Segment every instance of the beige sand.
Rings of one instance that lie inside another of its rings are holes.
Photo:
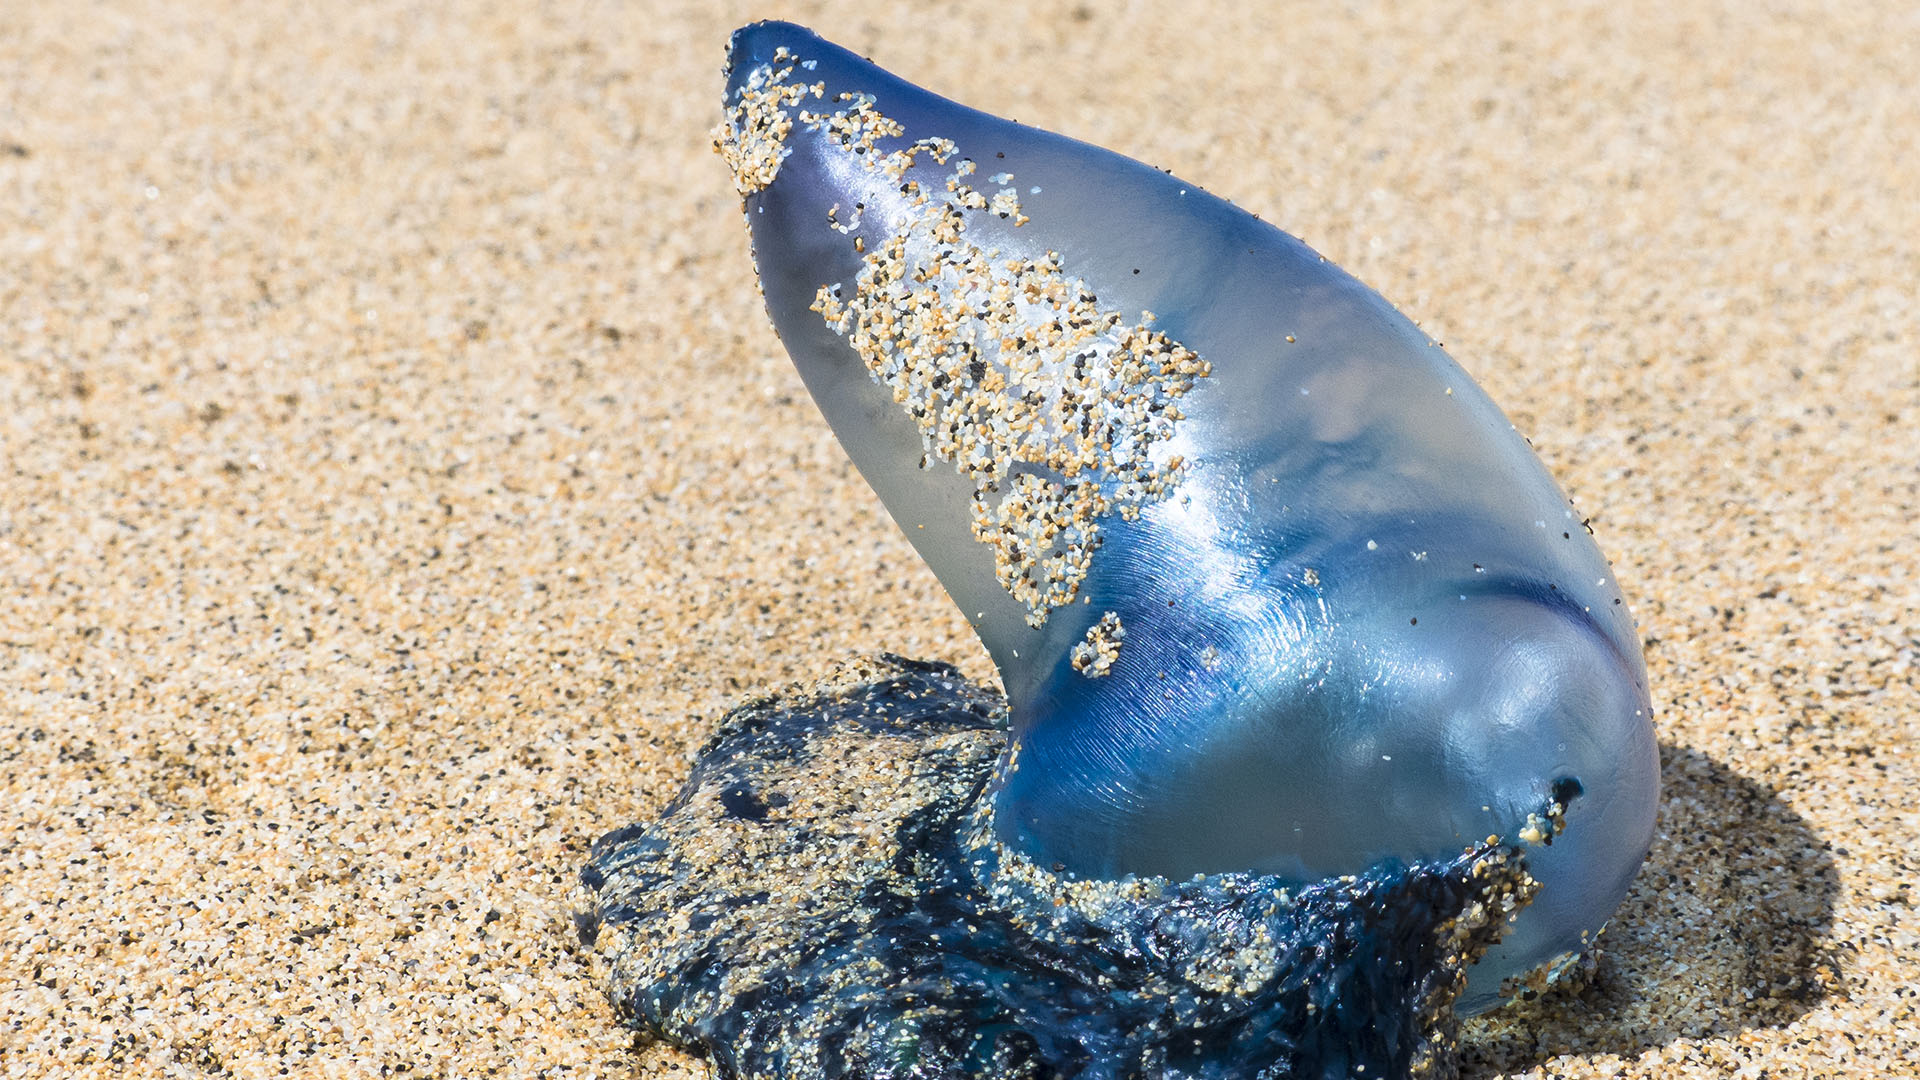
[[[907,4],[192,5],[16,0],[0,14],[0,834],[0,1075],[700,1075],[700,1066],[622,1030],[572,937],[565,896],[589,841],[667,800],[704,733],[731,701],[879,648],[988,668],[964,626],[840,454],[760,314],[732,187],[709,147],[725,33],[751,16],[792,16],[951,96],[1164,164],[1301,235],[1436,332],[1532,437],[1614,557],[1647,636],[1669,784],[1660,835],[1593,990],[1473,1029],[1468,1076],[1920,1076],[1920,852],[1920,572],[1920,20],[1913,6],[1608,1],[1589,5],[1293,4],[972,5],[930,16]]]

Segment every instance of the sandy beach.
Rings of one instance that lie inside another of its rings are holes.
[[[1164,166],[1301,237],[1422,323],[1502,405],[1593,525],[1645,637],[1666,786],[1652,856],[1614,923],[1595,983],[1466,1026],[1464,1077],[1920,1077],[1920,10],[1908,4],[1725,3],[1198,5],[788,3],[15,3],[0,15],[0,959],[0,1076],[707,1076],[706,1066],[622,1027],[573,928],[568,892],[594,838],[658,810],[730,705],[867,652],[941,659],[990,680],[986,654],[838,448],[760,310],[736,194],[712,146],[727,33],[752,18],[792,18],[947,96]]]

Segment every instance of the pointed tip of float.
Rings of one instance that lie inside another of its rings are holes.
[[[823,44],[825,40],[804,26],[780,20],[763,20],[741,26],[732,33],[726,46],[724,71],[730,93],[741,74],[765,63],[772,63],[780,49],[793,51],[801,47]]]

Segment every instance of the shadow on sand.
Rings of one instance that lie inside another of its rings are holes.
[[[1558,1055],[1614,1054],[1629,1058],[1677,1039],[1729,1034],[1790,1023],[1839,986],[1840,965],[1826,939],[1840,887],[1830,848],[1775,792],[1691,748],[1662,744],[1663,801],[1653,848],[1639,879],[1603,938],[1604,953],[1591,984],[1577,991],[1558,992],[1461,1025],[1461,1078],[1476,1080],[1532,1068]]]

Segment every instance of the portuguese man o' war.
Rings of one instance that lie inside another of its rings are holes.
[[[616,997],[644,1027],[709,1053],[733,1076],[862,1076],[1386,1076],[1450,1072],[1452,1012],[1479,1012],[1581,965],[1648,851],[1659,775],[1641,647],[1617,584],[1585,525],[1506,417],[1441,348],[1376,294],[1287,234],[1171,175],[1108,151],[968,109],[910,84],[799,27],[770,21],[734,34],[718,146],[744,199],[760,283],[775,327],[837,438],[983,640],[1001,676],[1004,698],[943,667],[885,657],[746,706],[729,717],[662,818],[603,838],[587,871],[583,930],[610,962]]]

